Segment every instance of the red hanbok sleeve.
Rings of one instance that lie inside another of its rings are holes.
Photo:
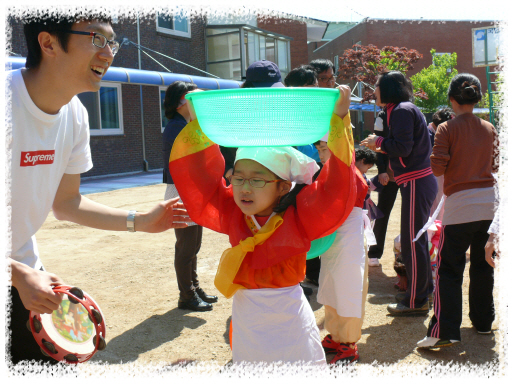
[[[226,186],[223,174],[225,164],[218,145],[212,142],[202,131],[197,120],[193,120],[180,133],[176,139],[172,148],[169,163],[170,173],[182,200],[192,220],[200,225],[221,233],[228,234],[230,221],[234,210],[238,209],[233,198],[232,188]]]
[[[323,167],[317,180],[310,185],[305,187],[297,196],[297,213],[309,240],[314,240],[332,233],[344,222],[352,210],[356,199],[356,174],[354,145],[349,113],[342,119],[334,113],[331,119],[328,146],[332,153],[330,158]]]

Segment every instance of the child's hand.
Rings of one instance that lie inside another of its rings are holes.
[[[193,104],[191,101],[191,100],[186,99],[188,110],[189,108],[190,117],[190,121],[196,120],[197,118],[193,105]],[[201,92],[204,90],[198,89],[194,90],[187,93],[200,92]]]
[[[350,101],[351,91],[350,87],[346,85],[341,85],[336,89],[339,89],[340,95],[335,105],[334,112],[337,115],[341,118],[344,118],[349,112]]]

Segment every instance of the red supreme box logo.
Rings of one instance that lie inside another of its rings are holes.
[[[33,166],[41,164],[51,164],[54,162],[55,154],[55,150],[41,150],[39,151],[21,152],[20,166],[24,167],[29,166]]]

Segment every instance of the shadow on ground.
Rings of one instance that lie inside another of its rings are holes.
[[[161,315],[154,315],[137,325],[133,328],[117,336],[108,342],[106,349],[96,354],[91,360],[117,364],[133,362],[142,354],[158,347],[177,338],[185,328],[195,329],[206,323],[206,320],[191,316],[187,316],[190,311],[175,308]],[[159,338],[151,337],[158,333]]]

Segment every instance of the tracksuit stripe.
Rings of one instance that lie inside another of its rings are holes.
[[[441,251],[443,247],[444,243],[444,232],[445,226],[442,226],[441,231],[438,250],[437,259],[436,281],[436,285],[434,299],[434,312],[436,319],[436,324],[432,328],[431,337],[435,337],[439,338],[440,331],[439,326],[440,319],[441,305],[439,291],[439,270],[441,262]]]
[[[415,181],[411,181],[410,194],[411,192],[410,211],[410,235],[411,249],[412,271],[412,278],[410,292],[411,292],[410,303],[410,308],[415,308],[414,302],[415,302],[416,291],[417,279],[417,262],[415,245],[412,241],[415,237],[414,229],[415,217]]]

